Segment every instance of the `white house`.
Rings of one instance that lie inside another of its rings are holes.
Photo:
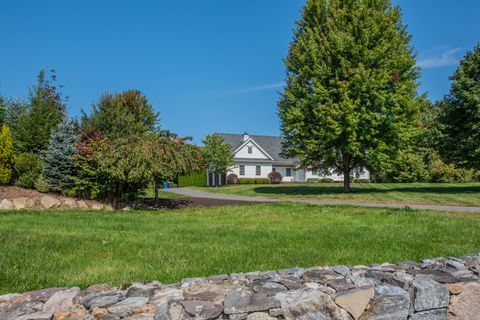
[[[284,158],[281,154],[281,150],[282,138],[273,136],[249,135],[248,133],[240,134],[236,134],[216,133],[224,138],[225,143],[229,144],[235,160],[235,164],[226,174],[219,177],[208,175],[208,185],[221,184],[225,184],[227,174],[234,173],[240,178],[267,178],[269,173],[273,171],[279,172],[283,178],[283,182],[307,182],[308,179],[315,178],[329,178],[335,181],[343,181],[343,175],[332,174],[328,175],[319,174],[311,170],[300,167],[299,162],[292,158]],[[355,170],[353,176],[358,179],[370,179],[370,173],[366,170]],[[214,179],[217,179],[216,184]]]

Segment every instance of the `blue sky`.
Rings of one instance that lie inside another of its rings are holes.
[[[115,92],[127,89],[141,89],[160,113],[162,127],[184,135],[193,136],[198,143],[206,133],[219,132],[266,134],[279,135],[279,122],[276,113],[276,104],[285,73],[283,63],[292,35],[291,31],[303,5],[304,0],[257,0],[113,1],[74,0],[68,1],[0,0],[0,93],[14,97],[25,96],[40,69],[56,69],[59,82],[64,85],[63,93],[69,97],[68,104],[70,116],[78,116],[81,109],[89,111],[93,102],[105,91]],[[421,0],[394,0],[401,6],[418,55],[419,64],[424,67],[422,74],[422,91],[427,91],[432,101],[449,92],[449,76],[453,73],[460,58],[480,41],[480,0]]]

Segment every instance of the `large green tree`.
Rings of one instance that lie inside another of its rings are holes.
[[[113,94],[104,94],[97,103],[93,105],[92,113],[89,115],[84,114],[82,118],[82,125],[86,131],[88,129],[99,132],[107,138],[112,139],[122,138],[131,135],[136,135],[157,129],[158,121],[158,113],[155,113],[146,96],[137,90],[129,90],[121,93]]]
[[[279,113],[284,141],[283,148],[286,155],[297,157],[304,166],[327,171],[332,169],[344,175],[344,191],[350,192],[350,171],[357,166],[368,166],[369,155],[380,152],[385,155],[398,146],[403,133],[416,123],[418,115],[418,96],[417,92],[419,72],[406,28],[402,22],[400,8],[392,6],[389,0],[308,0],[303,10],[302,17],[298,22],[285,64],[287,69],[286,86],[279,102]]]
[[[480,169],[480,43],[472,51],[468,52],[461,62],[457,70],[451,78],[452,84],[450,94],[446,96],[440,104],[440,120],[442,133],[440,150],[446,161],[460,166],[475,169]]]
[[[15,119],[14,136],[14,147],[17,152],[31,152],[40,153],[46,149],[49,141],[52,129],[54,129],[66,115],[66,107],[56,85],[56,76],[54,71],[52,70],[48,79],[44,70],[42,70],[39,74],[37,80],[37,84],[30,90],[28,104],[28,110],[18,115],[18,119]]]
[[[201,141],[204,145],[201,150],[202,160],[204,163],[208,173],[219,174],[224,174],[228,171],[230,167],[234,165],[234,156],[230,149],[230,145],[224,142],[224,138],[219,135],[215,134],[209,134]]]

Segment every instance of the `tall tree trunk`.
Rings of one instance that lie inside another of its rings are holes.
[[[156,204],[158,201],[158,194],[159,196],[158,189],[158,177],[154,177],[154,200]]]
[[[348,154],[344,154],[343,157],[343,166],[344,186],[344,193],[349,193],[351,192],[350,183],[350,155]]]

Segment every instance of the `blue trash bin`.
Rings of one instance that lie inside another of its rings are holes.
[[[164,186],[163,184],[164,189],[168,189],[169,187],[169,186],[168,182],[164,182]]]

